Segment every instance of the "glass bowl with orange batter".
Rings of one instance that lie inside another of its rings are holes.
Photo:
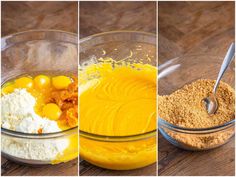
[[[79,151],[81,159],[85,160],[97,166],[108,169],[121,170],[127,170],[139,168],[152,164],[156,162],[156,151],[157,147],[156,136],[156,80],[157,76],[156,61],[156,36],[152,34],[142,32],[126,31],[115,31],[95,35],[84,38],[79,41],[79,93],[80,103],[79,112],[80,144]]]
[[[29,164],[55,164],[72,160],[78,157],[78,127],[77,129],[78,119],[77,113],[78,105],[78,85],[77,81],[78,67],[78,43],[76,34],[61,31],[51,30],[33,30],[5,36],[1,40],[1,61],[2,65],[1,72],[1,101],[2,105],[1,126],[1,152],[3,156],[14,161]],[[24,120],[19,119],[10,112],[7,112],[8,105],[11,105],[8,110],[13,109],[23,117],[25,113],[29,114]],[[11,98],[12,102],[25,104],[24,108],[33,108],[30,113],[25,110],[19,110],[23,106],[11,104]],[[12,116],[12,120],[3,116]],[[21,98],[23,100],[16,100]],[[35,103],[35,105],[30,104]]]

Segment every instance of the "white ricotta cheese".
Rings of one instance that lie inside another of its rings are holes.
[[[10,137],[2,136],[1,141],[2,149],[1,149],[3,152],[12,156],[19,157],[19,158],[36,160],[49,161],[54,160],[57,156],[63,154],[63,151],[68,147],[69,143],[68,139],[58,139],[42,140],[36,139],[38,140],[22,139],[14,138]]]
[[[12,93],[5,95],[1,97],[1,107],[2,127],[4,128],[26,133],[38,133],[38,129],[42,129],[42,133],[58,132],[62,130],[57,126],[57,122],[41,117],[35,113],[34,108],[36,101],[34,97],[25,89],[15,89]],[[62,154],[64,150],[68,147],[69,143],[69,139],[49,139],[51,140],[43,139],[23,139],[15,138],[2,135],[2,139],[1,143],[2,147],[2,151],[13,156],[27,159],[42,160],[51,160],[55,159],[57,155]]]
[[[26,117],[34,114],[34,106],[36,102],[34,97],[28,92],[27,93],[26,89],[15,89],[15,90],[13,93],[5,95],[1,97],[1,116],[2,124],[3,128],[12,129],[10,130],[15,130],[15,127]]]
[[[58,132],[62,130],[60,129],[55,121],[47,120],[49,119],[39,117],[38,115],[33,115],[35,116],[30,116],[23,119],[22,120],[15,128],[16,131],[27,133],[38,133],[38,130],[41,129],[42,129],[42,133],[45,133]]]

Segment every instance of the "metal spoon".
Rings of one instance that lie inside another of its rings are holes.
[[[216,96],[216,92],[220,81],[228,67],[230,63],[234,57],[235,53],[235,45],[236,44],[232,43],[229,48],[221,66],[220,71],[217,78],[216,82],[214,86],[213,91],[209,96],[203,99],[204,104],[205,102],[205,107],[209,115],[210,114],[215,114],[218,108],[218,102]]]

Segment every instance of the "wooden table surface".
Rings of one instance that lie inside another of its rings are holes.
[[[86,37],[86,36],[94,34],[108,31],[121,30],[132,30],[143,31],[147,32],[156,33],[156,2],[80,2],[80,38]],[[112,176],[110,175],[119,176],[147,176],[151,175],[155,176],[157,168],[156,169],[156,164],[140,169],[135,170],[121,171],[116,171],[103,169],[92,165],[85,161],[81,159],[79,166],[80,166],[80,175],[95,176]]]
[[[3,36],[17,32],[35,29],[54,29],[72,32],[77,34],[78,14],[78,2],[2,2],[2,6],[1,10],[2,16],[1,23],[2,21],[2,31],[1,35]],[[64,164],[55,165],[53,166],[51,165],[36,167],[21,165],[5,159],[3,156],[1,159],[1,175],[4,176],[68,176],[74,176],[78,175],[78,158],[72,161]]]
[[[121,30],[128,30],[143,31],[147,32],[156,33],[156,3],[154,2],[108,2],[86,2],[80,1],[80,13],[79,17],[80,23],[80,38],[86,37],[86,36],[94,34],[108,31]]]
[[[234,41],[234,2],[159,2],[158,6],[159,14],[159,31],[158,35],[159,39],[159,63],[163,63],[169,59],[185,54],[200,54],[200,53],[224,56],[230,43]],[[199,176],[235,175],[235,143],[234,138],[227,144],[219,148],[212,150],[200,152],[192,152],[179,149],[168,143],[159,133],[158,142],[158,150],[159,154],[158,159],[158,171],[159,175],[167,176],[176,175],[180,176],[193,175]]]
[[[76,33],[78,33],[78,2],[1,2],[2,6],[1,10],[2,15],[1,19],[2,31],[2,36],[14,33],[28,30],[41,29],[50,29],[61,30]]]

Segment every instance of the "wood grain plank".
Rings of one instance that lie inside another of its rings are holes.
[[[14,33],[28,30],[43,29],[50,29],[61,30],[76,33],[78,32],[78,3],[76,2],[25,2],[5,2],[0,3],[2,4],[1,9],[1,16],[2,14],[1,21],[2,27],[1,32],[2,36]]]
[[[143,31],[147,32],[156,33],[156,2],[110,2],[112,1],[104,2],[85,2],[81,1],[80,4],[80,16],[79,14],[80,22],[80,38],[90,35],[94,34],[108,31],[121,30],[130,30]]]
[[[231,42],[234,40],[234,2],[159,2],[158,15],[159,25],[158,34],[159,50],[158,59],[160,63],[171,58],[180,56],[181,55],[189,53],[201,53],[218,54],[223,55],[229,44]]]
[[[4,176],[77,176],[78,174],[78,159],[76,159],[66,163],[63,163],[55,165],[49,165],[33,166],[20,164],[7,160],[3,157],[1,159],[1,175]]]
[[[155,176],[156,174],[156,164],[153,164],[149,166],[143,168],[132,170],[119,171],[113,170],[109,170],[101,168],[95,166],[90,164],[87,162],[83,160],[80,163],[80,176]],[[145,170],[145,174],[144,172]]]
[[[221,147],[212,150],[195,152],[182,150],[172,145],[159,134],[159,145],[158,150],[159,154],[158,159],[158,172],[160,176],[204,176],[202,175],[209,176],[233,176],[235,175],[234,171],[235,167],[234,166],[235,160],[234,156],[235,146],[234,147],[235,142],[234,137],[228,143]]]

